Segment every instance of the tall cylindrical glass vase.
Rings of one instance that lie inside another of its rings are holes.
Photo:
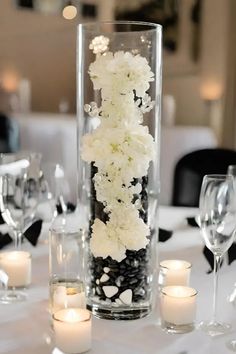
[[[78,28],[77,57],[78,107],[78,158],[79,206],[86,210],[88,235],[87,290],[88,307],[97,317],[109,319],[134,319],[143,317],[151,312],[154,296],[154,282],[156,271],[157,233],[157,211],[159,188],[159,139],[162,61],[162,27],[156,24],[137,22],[111,22],[103,23],[80,24]]]

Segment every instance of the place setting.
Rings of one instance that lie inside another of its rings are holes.
[[[54,179],[54,184],[58,190],[54,193],[51,187],[49,193],[49,178],[47,183],[45,173],[41,168],[41,154],[30,152],[21,152],[16,154],[12,153],[6,154],[1,154],[0,161],[0,200],[1,222],[0,247],[2,250],[0,254],[1,282],[3,286],[4,290],[0,298],[0,303],[12,303],[27,300],[27,289],[31,283],[32,254],[29,251],[29,245],[36,247],[38,243],[41,234],[42,228],[45,224],[51,224],[53,217],[62,213],[59,202],[65,200],[63,191],[58,189],[58,184],[52,173],[51,179]],[[52,196],[55,197],[52,206]],[[40,209],[44,208],[44,214]],[[7,246],[7,250],[3,249]]]

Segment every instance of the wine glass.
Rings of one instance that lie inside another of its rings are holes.
[[[232,244],[234,239],[236,227],[236,207],[235,203],[236,193],[234,186],[233,176],[229,175],[206,175],[203,179],[200,196],[200,213],[199,218],[201,230],[206,246],[214,254],[214,281],[213,304],[213,315],[211,321],[207,322],[201,322],[200,327],[201,329],[211,336],[221,335],[225,333],[230,329],[230,325],[217,321],[217,306],[218,284],[218,273],[220,266],[222,256],[229,248]]]
[[[236,189],[236,165],[229,165],[227,170],[227,174],[233,176],[234,183]],[[228,301],[234,305],[235,307],[236,303],[236,282],[234,285],[234,288],[230,295],[228,297]],[[235,339],[233,340],[229,340],[231,341],[227,342],[227,347],[231,350],[236,352],[236,341]],[[236,199],[235,201],[235,206],[236,204]]]
[[[229,165],[227,170],[227,174],[230,175],[234,176],[233,177],[235,188],[236,190],[236,165]],[[236,304],[236,282],[234,285],[234,288],[228,297],[228,301],[235,306]],[[236,198],[235,200],[235,206],[236,204]],[[236,340],[235,342],[235,348],[236,346]],[[236,351],[236,348],[235,349]]]
[[[1,252],[0,257],[1,275],[0,280],[4,287],[4,291],[0,298],[0,303],[11,303],[26,300],[27,296],[23,289],[30,284],[31,278],[31,256],[29,252],[24,252],[20,250],[24,231],[33,223],[39,196],[39,169],[40,154],[34,153],[21,153],[17,154],[4,154],[0,155],[0,209],[2,217],[6,223],[14,232],[15,246],[15,250],[7,252]],[[20,269],[17,274],[16,269]]]
[[[5,223],[10,226],[14,233],[15,243],[16,249],[21,247],[23,232],[33,223],[39,196],[39,179],[38,168],[39,158],[38,154],[26,154],[21,153],[19,154],[2,154],[0,157],[0,210]]]

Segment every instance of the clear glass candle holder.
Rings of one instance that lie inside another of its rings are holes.
[[[190,277],[191,271],[192,266],[191,263],[183,260],[164,260],[160,262],[159,269],[159,276],[158,281],[159,287],[160,289],[165,286],[179,285],[182,286],[189,286]]]
[[[57,311],[53,316],[53,323],[55,343],[56,347],[64,353],[75,354],[85,353],[91,349],[91,315],[89,311],[84,309],[71,308]]]
[[[197,291],[193,288],[182,286],[170,286],[164,287],[161,291],[160,301],[161,323],[162,329],[170,333],[174,333],[178,334],[190,332],[194,330],[195,326],[196,309],[196,305]]]
[[[52,314],[61,309],[66,308],[86,308],[86,302],[84,282],[84,253],[83,231],[73,225],[73,218],[69,214],[58,217],[52,226],[49,233],[49,270],[50,278],[49,282],[50,292],[50,310]]]
[[[25,290],[31,283],[31,263],[32,265],[31,257],[31,253],[23,251],[15,251],[8,251],[0,253],[0,264],[1,274],[5,275],[1,280],[4,286],[4,291],[0,298],[0,302],[5,303],[9,303],[22,301],[26,300],[27,296]]]

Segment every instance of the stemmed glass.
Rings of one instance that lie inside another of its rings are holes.
[[[236,165],[229,165],[227,170],[227,174],[232,176],[234,181],[235,187],[236,189]],[[236,282],[234,285],[234,289],[230,295],[228,297],[229,302],[233,304],[235,307],[236,303]],[[235,351],[236,351],[236,341],[235,339],[233,340],[229,340],[231,341],[227,342],[227,346],[230,350]],[[236,198],[235,200],[235,206],[236,204]]]
[[[13,231],[15,240],[15,250],[1,253],[0,262],[2,268],[0,271],[0,281],[4,287],[4,291],[0,298],[0,303],[9,303],[23,301],[27,298],[26,293],[21,289],[30,284],[31,264],[31,257],[30,253],[21,251],[22,236],[25,230],[33,223],[38,202],[39,194],[39,176],[41,155],[36,153],[30,153],[23,152],[15,154],[0,154],[0,210],[2,217],[6,223]],[[20,266],[21,271],[16,278],[14,268]]]
[[[33,222],[39,198],[39,170],[38,166],[40,157],[38,154],[30,153],[32,154],[21,153],[19,154],[2,154],[0,160],[0,210],[5,223],[10,226],[14,233],[15,244],[16,249],[21,247],[23,233]]]
[[[218,273],[220,266],[222,256],[229,248],[232,244],[234,239],[236,227],[236,204],[235,206],[236,191],[234,187],[233,177],[230,175],[206,175],[203,179],[200,196],[200,211],[199,220],[203,238],[207,247],[214,254],[214,281],[213,304],[213,315],[210,322],[200,322],[200,328],[211,336],[214,336],[226,333],[230,329],[230,325],[223,323],[217,321],[217,306],[218,284]]]
[[[233,177],[235,188],[236,190],[236,165],[229,165],[227,170],[227,174],[230,175],[234,176]],[[228,297],[228,301],[234,305],[235,307],[236,303],[236,282],[234,285],[234,288],[230,295]],[[236,340],[235,342],[235,352],[236,350]],[[235,200],[235,206],[236,204],[236,198]]]

